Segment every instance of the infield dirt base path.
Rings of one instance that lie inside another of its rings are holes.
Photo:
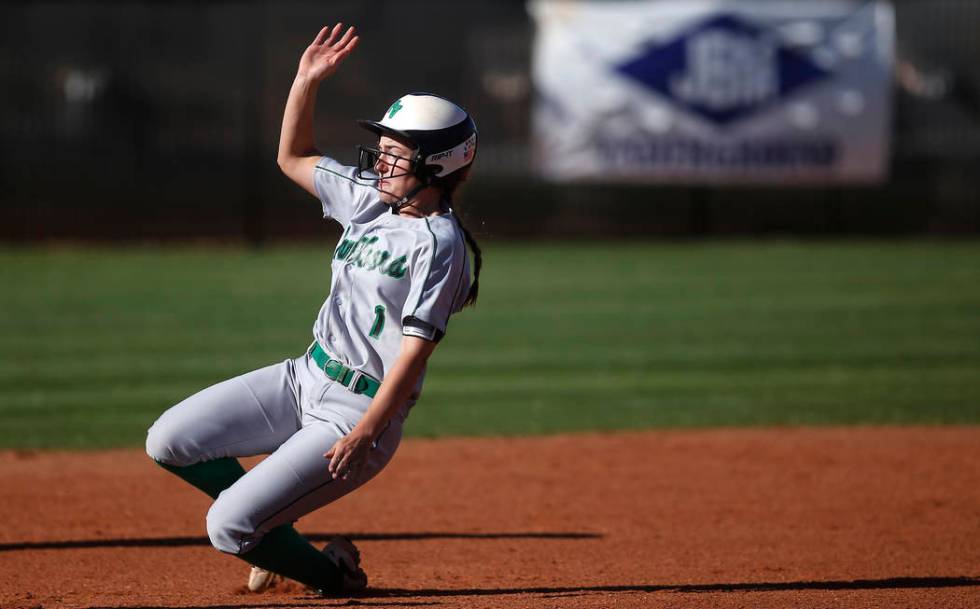
[[[510,439],[406,440],[390,467],[366,487],[298,522],[299,531],[320,539],[336,532],[349,534],[360,546],[371,585],[358,599],[320,599],[289,582],[259,596],[245,592],[246,565],[209,547],[203,523],[209,499],[153,464],[138,450],[91,453],[0,453],[0,582],[0,607],[204,607],[218,609],[246,606],[273,608],[335,606],[472,608],[737,607],[884,607],[980,608],[980,428],[848,428],[664,431]]]

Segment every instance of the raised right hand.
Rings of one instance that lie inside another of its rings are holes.
[[[357,45],[359,37],[355,35],[355,27],[351,27],[337,40],[343,24],[339,22],[332,27],[324,26],[311,44],[304,52],[300,60],[297,76],[306,78],[318,82],[331,75],[342,61],[350,54]]]

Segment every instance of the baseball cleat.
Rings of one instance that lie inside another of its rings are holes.
[[[281,577],[277,574],[253,565],[251,569],[248,580],[248,587],[249,591],[257,593],[262,592],[268,589]]]
[[[336,536],[322,549],[323,553],[341,570],[341,579],[340,588],[335,591],[319,591],[324,595],[345,595],[362,591],[367,587],[368,579],[366,574],[360,567],[360,553],[351,541],[344,537]]]

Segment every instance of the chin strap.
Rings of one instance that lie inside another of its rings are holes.
[[[417,194],[430,185],[430,181],[426,180],[415,187],[398,200],[390,204],[390,205],[396,213],[408,204]]]

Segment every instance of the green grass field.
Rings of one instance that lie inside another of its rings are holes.
[[[409,434],[532,434],[574,430],[677,426],[917,423],[970,424],[980,423],[980,244],[911,242],[752,243],[487,245],[480,305],[455,317],[430,366],[425,394],[409,420]],[[142,445],[146,427],[168,406],[212,382],[302,353],[309,342],[311,324],[329,286],[330,242],[320,246],[253,251],[213,247],[0,250],[0,446],[85,448]]]

